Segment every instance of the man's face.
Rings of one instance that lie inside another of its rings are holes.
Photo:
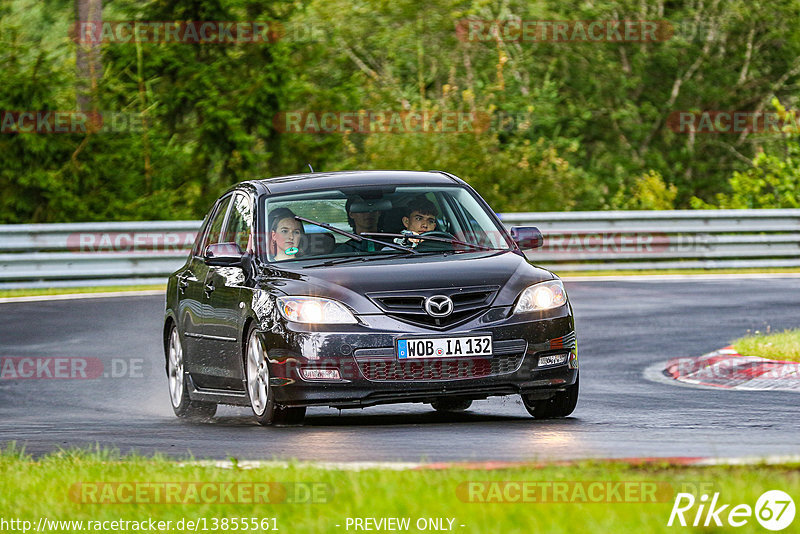
[[[357,233],[376,232],[380,211],[371,211],[369,212],[364,212],[358,213],[350,212],[349,215],[354,222],[355,226],[355,232]]]
[[[407,217],[403,217],[403,225],[409,230],[419,234],[432,231],[436,228],[436,219],[433,215],[427,214],[422,214],[418,211],[414,211]]]

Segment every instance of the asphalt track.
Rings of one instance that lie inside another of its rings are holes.
[[[653,363],[675,357],[700,355],[723,346],[751,330],[795,328],[800,322],[800,279],[580,282],[566,283],[576,313],[581,367],[581,395],[575,414],[564,420],[537,421],[529,417],[517,397],[497,398],[476,402],[468,413],[444,416],[419,403],[340,411],[327,408],[310,408],[303,428],[263,428],[254,423],[244,408],[222,407],[213,423],[187,423],[172,416],[160,344],[163,297],[143,296],[0,304],[0,355],[7,357],[93,357],[104,361],[142,359],[142,372],[126,378],[0,380],[0,442],[15,441],[36,455],[62,448],[100,445],[147,454],[159,452],[178,457],[215,458],[368,461],[556,460],[591,457],[722,457],[799,454],[800,396],[791,392],[754,392],[680,387],[645,379],[644,370]]]

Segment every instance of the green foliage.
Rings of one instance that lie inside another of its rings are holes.
[[[103,45],[104,71],[93,96],[93,107],[108,121],[112,112],[129,118],[127,125],[114,132],[55,134],[0,134],[0,151],[8,162],[0,171],[0,222],[43,222],[73,220],[183,219],[198,218],[222,190],[239,181],[286,172],[268,149],[276,133],[268,126],[279,109],[289,45],[200,45],[165,43],[113,43]],[[55,61],[54,57],[72,57],[75,45],[65,38],[51,51],[33,36],[35,26],[45,24],[44,15],[29,17],[26,24],[16,23],[18,15],[4,13],[0,21],[0,39],[5,45],[0,51],[4,82],[0,87],[0,110],[75,110],[75,90],[62,91],[75,85],[74,60]],[[113,20],[273,20],[290,12],[275,3],[229,2],[222,4],[180,1],[167,4],[153,1],[145,4],[130,2],[106,6],[106,18]],[[69,2],[61,10],[69,14]]]
[[[773,98],[789,110],[796,104],[800,39],[796,0],[675,3],[608,0],[604,2],[441,0],[421,4],[411,0],[356,2],[349,0],[172,0],[120,0],[103,2],[103,20],[275,21],[285,29],[284,38],[272,43],[195,44],[175,43],[106,43],[101,46],[103,67],[91,96],[93,109],[130,115],[132,127],[113,133],[43,135],[0,133],[0,222],[198,218],[224,189],[243,180],[304,171],[310,162],[317,171],[372,168],[445,169],[470,181],[497,211],[616,209],[664,209],[694,207],[795,207],[797,141],[778,136],[690,134],[672,130],[668,117],[679,110],[759,110]],[[74,0],[8,0],[0,5],[0,110],[75,110],[78,81],[75,68],[76,45],[67,35],[74,18]],[[468,20],[661,20],[670,22],[675,34],[659,42],[579,42],[466,40],[455,31],[459,21]],[[283,133],[274,120],[279,113],[296,110],[315,111],[461,112],[489,118],[488,128],[468,133]]]
[[[785,152],[781,156],[769,155],[760,151],[753,160],[753,166],[745,171],[735,171],[729,183],[732,193],[717,193],[714,203],[707,203],[696,197],[692,198],[692,207],[698,209],[728,208],[739,209],[772,208],[796,208],[800,207],[800,148],[797,139],[786,140]]]
[[[772,98],[772,104],[778,117],[784,122],[782,144],[772,148],[783,152],[779,155],[767,154],[762,147],[752,161],[752,166],[743,171],[735,171],[729,181],[730,193],[718,193],[715,197],[715,202],[706,202],[696,196],[691,199],[692,207],[698,209],[726,208],[734,209],[779,208],[800,208],[800,199],[797,194],[800,189],[800,146],[797,134],[798,120],[796,112],[787,110],[776,98]]]
[[[674,209],[675,199],[678,193],[677,186],[670,184],[666,184],[661,174],[652,170],[636,178],[629,192],[620,189],[615,198],[615,204],[622,209],[645,210],[667,210]]]
[[[567,160],[559,156],[558,150],[542,138],[533,142],[527,139],[504,144],[495,136],[441,133],[436,136],[423,134],[394,136],[369,136],[359,150],[354,150],[347,166],[353,168],[405,168],[415,170],[441,169],[455,174],[468,182],[479,191],[496,211],[518,211],[526,206],[535,206],[542,210],[566,210],[575,208],[575,191],[582,186],[580,173],[571,167]]]

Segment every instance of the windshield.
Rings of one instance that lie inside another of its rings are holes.
[[[294,261],[312,259],[358,258],[383,255],[449,251],[460,252],[491,249],[510,250],[510,242],[506,233],[468,190],[460,186],[401,186],[370,189],[365,188],[318,191],[308,193],[267,197],[260,212],[266,215],[267,241],[267,261]]]

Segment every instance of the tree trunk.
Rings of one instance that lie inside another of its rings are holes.
[[[91,109],[92,102],[92,96],[97,87],[97,80],[102,74],[102,62],[99,38],[99,32],[90,32],[82,31],[81,22],[94,22],[98,29],[102,20],[102,0],[75,0],[75,13],[77,42],[76,53],[77,87],[76,86],[77,105],[78,111],[85,112]]]

